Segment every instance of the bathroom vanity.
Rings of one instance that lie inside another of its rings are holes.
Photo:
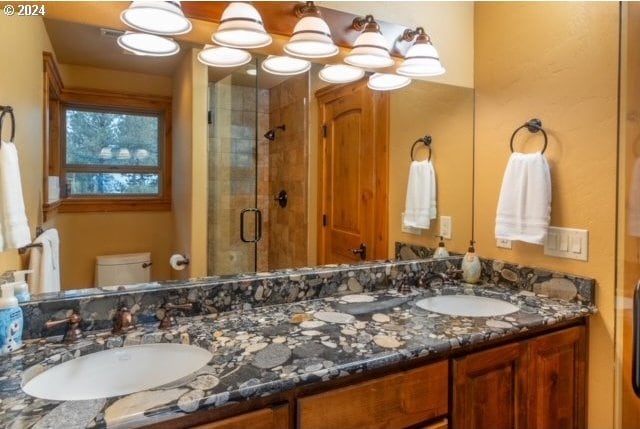
[[[0,363],[0,426],[12,428],[73,427],[241,428],[408,427],[585,427],[585,339],[588,316],[596,311],[593,301],[593,280],[484,260],[486,278],[495,282],[478,285],[432,282],[425,288],[416,288],[418,281],[459,265],[460,257],[442,261],[429,260],[385,262],[299,270],[229,279],[200,279],[192,284],[153,290],[109,293],[99,298],[77,300],[78,312],[86,318],[99,318],[99,302],[136,301],[138,320],[145,320],[145,311],[157,310],[156,297],[212,302],[213,297],[228,296],[230,303],[247,295],[242,306],[217,313],[209,312],[178,318],[178,325],[161,331],[156,322],[144,324],[117,336],[103,330],[87,331],[84,338],[71,344],[60,343],[60,337],[28,339],[25,347]],[[19,387],[39,372],[78,357],[103,350],[152,343],[186,343],[209,350],[214,355],[206,365],[188,376],[156,388],[110,398],[79,401],[48,401],[27,396]],[[422,309],[417,303],[428,297],[459,295],[498,299],[518,307],[515,313],[483,317],[452,316]],[[48,308],[74,304],[69,298],[60,302],[32,303],[26,314],[44,316]],[[498,277],[502,273],[520,279],[518,286]],[[574,297],[565,296],[570,284],[574,289]]]

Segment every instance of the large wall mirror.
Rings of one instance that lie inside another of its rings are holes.
[[[169,264],[171,254],[189,252],[180,246],[180,235],[188,235],[198,244],[196,254],[189,254],[189,259],[203,261],[191,276],[213,276],[266,271],[348,261],[325,259],[322,255],[323,202],[318,199],[323,182],[321,157],[327,154],[322,129],[322,103],[317,96],[335,90],[317,77],[322,64],[313,64],[309,71],[293,76],[275,76],[261,69],[262,56],[255,55],[250,63],[231,69],[206,67],[195,60],[200,46],[181,41],[181,54],[164,58],[139,57],[124,53],[109,30],[84,23],[45,18],[45,25],[64,87],[171,98],[172,124],[171,160],[173,165],[171,209],[120,211],[56,212],[41,225],[59,229],[62,290],[95,288],[96,284],[96,257],[104,255],[151,253],[150,281],[161,281],[182,278]],[[434,248],[438,241],[440,215],[452,217],[452,239],[445,241],[450,251],[463,253],[472,234],[473,143],[474,92],[469,88],[415,79],[409,86],[385,93],[387,146],[384,153],[373,153],[386,167],[385,206],[375,209],[382,220],[371,227],[374,234],[385,235],[384,248],[376,251],[377,259],[394,259],[396,241]],[[406,232],[401,223],[412,156],[417,161],[431,156],[437,179],[437,216],[428,229]],[[358,193],[358,177],[351,177],[349,164],[356,168],[364,155],[350,159],[348,136],[335,140],[335,150],[342,163],[336,175],[346,181],[333,188],[333,198],[342,204],[346,224],[350,215],[348,208],[363,210],[351,199],[368,197]],[[415,141],[427,135],[431,136],[430,152],[423,144],[410,151]],[[201,154],[206,154],[206,169],[197,169]],[[205,76],[206,85],[196,85],[194,75]],[[193,182],[182,188],[186,175],[193,175]],[[187,211],[184,201],[196,200]],[[377,96],[363,84],[368,97]],[[29,219],[33,224],[41,224],[42,219]],[[356,217],[366,217],[374,213],[359,213]],[[345,249],[356,250],[350,243]]]

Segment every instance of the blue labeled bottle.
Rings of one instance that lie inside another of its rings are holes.
[[[22,347],[23,315],[22,309],[19,307],[17,298],[14,295],[14,287],[15,283],[8,283],[0,285],[2,292],[0,299],[0,355],[10,353]]]

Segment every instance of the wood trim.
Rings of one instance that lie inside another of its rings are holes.
[[[57,211],[61,213],[103,212],[116,211],[170,211],[172,206],[171,199],[163,198],[135,197],[113,198],[88,198],[66,198],[60,201],[57,207]]]

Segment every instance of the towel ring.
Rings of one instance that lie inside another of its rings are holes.
[[[410,155],[411,160],[415,162],[414,153],[415,146],[422,142],[428,149],[429,151],[428,159],[426,160],[430,161],[432,152],[431,149],[432,137],[429,135],[425,135],[424,137],[420,138],[414,142],[411,148]]]
[[[2,112],[0,115],[0,141],[2,137],[3,122],[5,116],[8,112],[11,122],[11,136],[9,142],[13,142],[15,137],[15,119],[12,106],[0,106]]]
[[[512,154],[514,151],[513,144],[515,136],[521,129],[526,128],[532,133],[536,133],[540,130],[543,134],[544,138],[544,145],[541,153],[542,155],[546,151],[548,140],[547,135],[545,131],[542,127],[542,123],[541,120],[535,118],[530,120],[523,125],[517,128],[513,133],[511,137],[510,143],[510,147]]]

